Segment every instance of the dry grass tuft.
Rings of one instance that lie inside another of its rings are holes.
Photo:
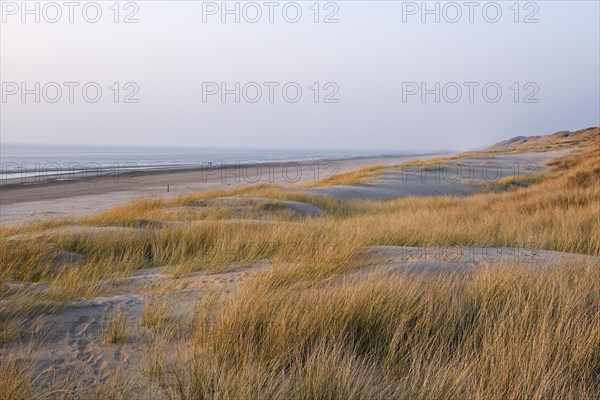
[[[15,400],[34,399],[31,386],[32,379],[31,372],[28,366],[24,363],[9,356],[7,357],[3,357],[0,363],[0,398],[3,400]]]
[[[126,311],[119,307],[112,312],[105,326],[100,330],[99,334],[101,343],[108,344],[121,344],[126,342],[132,334],[132,328],[128,320],[128,316]]]

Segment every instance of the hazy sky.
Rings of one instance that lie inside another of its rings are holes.
[[[422,14],[422,2],[382,1],[352,1],[320,2],[317,16],[313,2],[279,2],[271,8],[265,3],[227,2],[229,8],[240,7],[240,23],[234,21],[235,15],[221,14],[222,3],[187,1],[140,1],[120,4],[118,17],[111,1],[81,2],[73,11],[74,23],[69,22],[69,9],[59,0],[58,7],[39,2],[40,18],[22,13],[21,2],[2,2],[0,79],[2,83],[1,122],[1,143],[33,143],[218,147],[379,149],[402,151],[476,148],[517,135],[547,134],[558,130],[572,130],[600,125],[599,1],[558,1],[524,2],[480,2],[471,9],[463,3],[427,2],[428,10],[439,9],[439,23],[435,14]],[[96,19],[96,3],[103,14],[96,23],[87,22]],[[40,82],[39,103],[35,103],[36,82]],[[232,92],[221,98],[222,83]],[[94,103],[96,87],[102,89],[102,96]],[[22,88],[32,91],[22,101]],[[129,14],[137,23],[122,22]],[[57,85],[63,95],[57,101]],[[422,89],[429,90],[423,99]]]

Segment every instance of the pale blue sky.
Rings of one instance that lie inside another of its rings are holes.
[[[458,23],[421,21],[418,14],[402,22],[404,2],[338,1],[337,24],[314,23],[310,2],[300,2],[303,13],[300,23],[288,24],[276,10],[274,23],[221,23],[217,14],[202,23],[202,2],[140,1],[137,16],[139,24],[112,23],[111,2],[101,2],[104,16],[94,25],[77,18],[74,23],[20,22],[19,16],[8,15],[1,27],[0,79],[3,83],[96,82],[104,89],[101,101],[91,105],[78,96],[72,104],[63,99],[55,104],[30,100],[23,104],[17,95],[0,104],[1,142],[31,143],[231,147],[386,149],[392,151],[455,150],[475,148],[516,135],[543,134],[565,129],[571,130],[600,125],[599,1],[538,1],[537,23],[514,23],[511,2],[499,2],[503,14],[498,23],[486,22],[478,8],[470,24],[465,14]],[[202,82],[260,82],[298,82],[304,94],[298,103],[288,103],[278,95],[273,104],[264,99],[257,103],[220,101],[217,95],[202,103]],[[473,104],[464,97],[456,103],[434,102],[431,94],[423,104],[418,94],[402,101],[403,82],[449,83],[479,82]],[[139,84],[138,104],[113,103],[110,87],[114,81],[123,84],[130,81]],[[334,82],[339,86],[338,104],[313,103],[312,83]],[[480,87],[489,82],[496,82],[504,92],[498,103],[485,102]],[[528,81],[538,86],[537,103],[523,103]],[[514,103],[511,84],[520,82],[520,102]],[[520,20],[534,8],[521,9]]]

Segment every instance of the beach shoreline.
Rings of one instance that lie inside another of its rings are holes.
[[[22,179],[16,178],[4,180],[0,186],[0,224],[5,225],[28,223],[49,218],[63,218],[73,216],[80,216],[102,211],[138,198],[151,197],[170,197],[195,192],[236,187],[263,183],[279,185],[312,183],[354,169],[375,165],[394,165],[417,160],[427,160],[448,155],[433,153],[431,154],[370,156],[283,162],[214,164],[195,167],[170,167],[159,169],[126,170],[118,174],[108,170],[106,174],[76,177],[71,180],[59,180],[51,178],[35,182],[33,178]]]

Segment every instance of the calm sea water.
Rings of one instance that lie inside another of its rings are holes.
[[[190,167],[208,164],[240,164],[263,162],[318,160],[383,155],[382,151],[289,150],[263,149],[210,149],[188,148],[115,147],[35,145],[1,144],[0,149],[0,158],[2,166],[0,177],[4,179],[30,177],[42,174],[70,172],[92,168],[100,168],[106,170],[117,168],[126,168],[134,166],[138,169],[154,169]]]

